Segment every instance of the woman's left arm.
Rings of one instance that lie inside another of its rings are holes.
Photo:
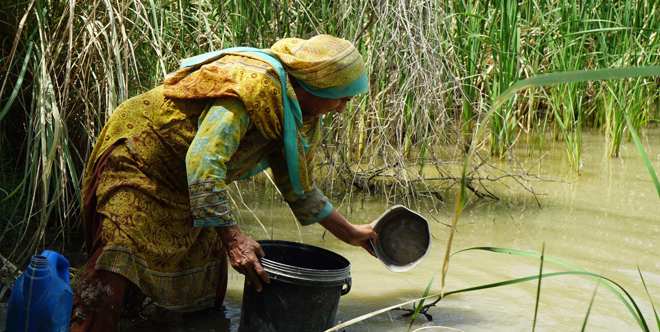
[[[356,225],[352,224],[336,210],[327,197],[314,185],[313,174],[313,167],[314,155],[320,144],[320,121],[313,124],[308,124],[304,134],[309,140],[309,149],[299,149],[299,171],[303,191],[302,195],[295,193],[292,187],[286,160],[281,150],[273,152],[269,157],[269,164],[274,177],[274,181],[295,216],[302,225],[309,225],[315,223],[319,223],[339,239],[349,244],[362,247],[374,256],[370,240],[375,240],[378,236],[371,225]]]
[[[371,224],[359,225],[351,224],[344,216],[335,209],[324,219],[319,223],[335,236],[341,240],[349,244],[362,247],[372,255],[375,256],[371,242],[377,240],[377,235]]]

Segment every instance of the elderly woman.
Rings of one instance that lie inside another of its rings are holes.
[[[258,243],[240,231],[228,202],[227,185],[235,180],[244,179],[270,168],[279,189],[300,223],[304,225],[319,223],[342,241],[369,249],[368,241],[377,236],[370,226],[350,224],[312,183],[312,160],[319,136],[320,115],[343,111],[350,97],[367,91],[368,83],[362,58],[350,42],[327,35],[320,35],[307,40],[294,38],[281,39],[269,49],[233,48],[205,54],[184,60],[180,69],[167,77],[161,86],[126,101],[117,108],[102,131],[86,166],[83,184],[83,219],[90,258],[76,286],[71,331],[116,331],[120,311],[136,293],[151,297],[159,306],[176,311],[192,311],[223,302],[227,281],[227,258],[234,269],[243,274],[258,291],[269,280],[258,259],[264,255]]]

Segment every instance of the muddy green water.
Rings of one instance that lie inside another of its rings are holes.
[[[503,199],[498,202],[481,202],[468,208],[460,220],[453,250],[476,246],[496,246],[540,251],[543,242],[546,246],[546,254],[562,258],[593,272],[602,274],[622,284],[636,299],[651,326],[655,330],[651,307],[636,270],[636,265],[642,269],[652,297],[660,304],[660,200],[633,145],[629,144],[622,148],[622,159],[610,160],[605,156],[602,135],[585,134],[582,175],[576,178],[567,166],[561,144],[550,146],[541,161],[526,155],[524,147],[518,152],[520,160],[527,160],[526,166],[537,175],[558,180],[532,182],[542,204],[540,209],[531,197],[516,186],[495,188]],[[320,226],[310,226],[298,230],[286,208],[279,204],[256,203],[254,207],[255,212],[275,239],[301,241],[333,250],[347,257],[352,263],[353,290],[341,299],[338,317],[341,321],[419,296],[433,276],[439,275],[449,229],[438,222],[432,222],[433,242],[430,254],[411,272],[393,273],[360,249],[342,243],[330,236],[322,237],[323,231]],[[421,316],[415,327],[442,325],[469,331],[530,331],[533,319],[536,281],[522,284],[462,294],[447,298],[431,311],[433,321],[429,322]],[[595,285],[592,279],[569,276],[545,279],[542,284],[537,331],[575,331],[580,329]],[[451,290],[538,273],[539,260],[479,252],[459,254],[451,260],[446,289]],[[587,330],[596,331],[633,331],[639,329],[624,305],[604,287],[600,287],[594,303]],[[406,331],[409,320],[401,317],[401,312],[391,312],[371,318],[346,329],[346,331]],[[338,204],[353,223],[364,223],[376,218],[387,206],[381,202],[361,202],[356,200],[351,204]],[[243,277],[231,271],[226,316],[233,332],[238,326]],[[647,137],[646,146],[655,168],[660,170],[660,131],[655,130]],[[244,229],[258,239],[267,238],[262,229],[245,213]],[[420,211],[448,224],[451,216],[450,205],[436,211]],[[439,291],[439,276],[432,287],[433,292]],[[546,263],[546,272],[560,270]]]
[[[596,273],[602,274],[622,284],[636,299],[651,326],[652,332],[656,330],[649,300],[644,291],[635,266],[641,267],[652,297],[660,307],[660,200],[633,145],[623,146],[621,159],[611,160],[605,156],[601,134],[585,134],[582,175],[577,178],[567,165],[562,144],[548,145],[540,161],[537,155],[529,155],[523,147],[516,154],[533,174],[555,180],[532,182],[542,204],[540,209],[529,194],[514,185],[492,187],[503,200],[497,202],[482,201],[469,207],[460,220],[453,251],[474,246],[496,246],[539,251],[545,241],[546,255],[556,256]],[[389,272],[381,263],[358,248],[344,244],[329,235],[322,237],[323,229],[317,225],[298,228],[283,203],[250,198],[248,204],[267,229],[267,235],[249,212],[242,211],[242,229],[257,239],[269,238],[298,241],[334,250],[352,261],[353,290],[341,299],[338,318],[342,321],[420,296],[430,279],[436,276],[431,292],[439,292],[439,276],[449,229],[439,222],[450,223],[451,203],[435,211],[425,210],[419,211],[436,220],[431,223],[434,238],[429,256],[412,271],[404,273]],[[467,331],[530,331],[533,319],[536,281],[447,297],[430,311],[433,321],[420,317],[413,328],[440,325]],[[579,331],[596,284],[594,280],[582,277],[565,276],[543,280],[536,331]],[[481,252],[459,254],[451,260],[446,290],[452,290],[535,274],[539,268],[539,260]],[[244,277],[230,269],[230,280],[225,312],[213,311],[189,316],[172,331],[237,331]],[[587,327],[587,331],[636,331],[640,330],[623,304],[605,288],[600,286]],[[344,331],[406,331],[410,320],[394,310],[349,327]],[[387,206],[382,202],[365,202],[355,198],[352,203],[335,202],[353,223],[365,223],[375,219]],[[647,150],[656,169],[660,169],[660,130],[653,130],[645,139]],[[545,272],[561,270],[546,262]]]

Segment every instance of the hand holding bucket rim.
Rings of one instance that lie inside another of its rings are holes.
[[[268,275],[260,262],[260,258],[264,257],[265,254],[260,244],[248,236],[241,233],[237,226],[231,226],[220,232],[222,240],[227,252],[229,258],[229,262],[234,269],[240,273],[245,275],[248,282],[254,286],[257,292],[261,291],[263,287],[262,283],[271,283]]]

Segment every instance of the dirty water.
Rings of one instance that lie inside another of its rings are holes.
[[[540,251],[544,242],[546,255],[558,257],[590,271],[604,275],[621,284],[632,294],[654,331],[654,318],[648,298],[644,292],[636,267],[642,270],[652,297],[660,306],[660,201],[633,144],[622,147],[622,159],[608,160],[601,134],[585,134],[582,175],[577,178],[568,168],[562,144],[549,146],[540,162],[520,148],[519,157],[530,171],[546,180],[532,182],[542,206],[538,207],[529,194],[517,187],[495,188],[502,199],[498,202],[482,201],[468,207],[460,219],[453,251],[475,246],[493,246]],[[246,200],[255,214],[242,210],[242,229],[256,238],[300,241],[335,251],[352,261],[352,291],[341,299],[338,320],[342,321],[420,296],[431,279],[436,277],[430,292],[440,292],[439,276],[449,231],[443,223],[449,223],[452,214],[450,203],[436,210],[420,209],[422,215],[431,216],[432,247],[427,257],[410,272],[394,273],[359,248],[347,245],[324,233],[319,225],[298,228],[288,209],[280,202],[251,198]],[[450,296],[429,311],[433,321],[420,316],[413,328],[440,325],[466,331],[530,331],[532,325],[537,283],[532,282]],[[596,282],[585,277],[563,276],[543,280],[536,331],[575,331],[581,328]],[[446,290],[454,290],[538,273],[540,260],[481,252],[466,252],[451,258]],[[212,310],[174,318],[167,326],[123,326],[122,331],[144,330],[175,331],[237,331],[244,277],[230,269],[228,293],[224,310]],[[598,290],[586,331],[634,331],[640,329],[623,304],[602,285]],[[345,329],[345,331],[408,331],[409,320],[399,311],[393,311],[366,320]],[[388,207],[383,202],[354,200],[337,204],[353,223],[365,223],[376,218]],[[660,169],[660,131],[654,129],[646,138],[647,151],[656,169]],[[558,267],[545,263],[544,272],[561,271]],[[255,221],[254,214],[260,219],[267,232]]]
[[[654,322],[652,310],[637,271],[639,265],[657,307],[660,301],[660,200],[633,145],[623,146],[621,159],[610,160],[606,157],[602,135],[585,133],[582,175],[577,178],[567,165],[563,145],[549,146],[541,161],[527,156],[527,150],[522,147],[518,153],[528,169],[545,180],[532,182],[542,206],[538,207],[535,200],[519,187],[495,188],[503,199],[498,202],[478,202],[467,209],[460,220],[454,244],[454,250],[477,246],[493,246],[540,251],[544,242],[546,255],[558,257],[590,271],[601,274],[621,284],[633,295],[651,326]],[[296,227],[289,211],[282,204],[258,201],[250,206],[270,234],[266,234],[250,214],[244,214],[244,229],[258,239],[270,238],[299,241],[333,250],[348,258],[352,264],[353,287],[350,293],[341,299],[338,320],[344,321],[366,313],[420,296],[431,278],[436,277],[430,292],[439,292],[439,277],[449,230],[443,223],[450,223],[451,210],[449,206],[436,210],[420,210],[422,214],[433,217],[431,224],[433,243],[428,256],[413,270],[403,273],[392,273],[361,249],[344,244],[330,236],[324,236],[321,226]],[[537,285],[535,281],[510,286],[461,294],[446,298],[429,311],[433,318],[430,322],[420,316],[414,327],[441,325],[465,331],[531,331]],[[542,284],[536,331],[580,330],[596,283],[593,279],[573,275],[545,279]],[[538,273],[540,260],[481,252],[466,252],[452,258],[447,279],[447,290],[454,290]],[[588,331],[634,331],[640,329],[625,307],[606,287],[600,286],[595,299],[587,327]],[[345,331],[408,331],[409,318],[402,317],[402,312],[393,311],[366,320],[350,327]],[[381,202],[364,202],[354,198],[352,203],[337,204],[353,223],[365,223],[378,217],[388,207]],[[243,277],[231,270],[224,322],[230,322],[225,330],[236,331],[239,319]],[[656,130],[648,134],[646,143],[647,151],[656,169],[660,168],[660,131]],[[208,325],[179,331],[210,331],[215,327]],[[544,272],[561,271],[558,267],[546,262]]]

